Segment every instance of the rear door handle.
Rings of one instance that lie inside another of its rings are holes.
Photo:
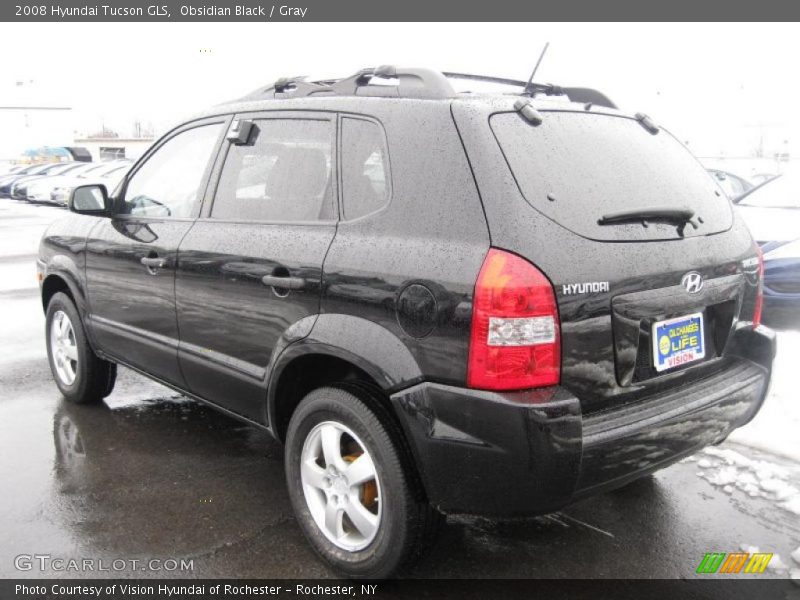
[[[303,278],[287,276],[265,275],[261,280],[264,285],[275,288],[293,290],[298,290],[303,288],[306,282]]]
[[[142,257],[140,260],[141,264],[145,266],[149,269],[157,269],[164,268],[166,264],[166,259],[162,258],[154,257]]]

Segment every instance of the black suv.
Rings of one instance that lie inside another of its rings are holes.
[[[754,416],[766,396],[775,348],[774,333],[760,325],[762,262],[750,235],[712,179],[683,146],[645,115],[624,115],[599,91],[482,78],[522,88],[515,94],[454,93],[451,79],[476,77],[382,66],[335,81],[285,79],[235,102],[215,107],[169,132],[136,164],[113,194],[97,185],[76,188],[70,199],[71,216],[52,225],[41,241],[39,267],[50,366],[63,396],[75,402],[98,402],[112,391],[118,362],[271,433],[285,444],[287,484],[298,522],[314,549],[340,572],[353,577],[385,578],[412,563],[447,512],[516,517],[553,511],[587,495],[624,485],[723,439]]]

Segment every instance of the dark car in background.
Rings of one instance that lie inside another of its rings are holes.
[[[11,184],[9,196],[14,199],[23,200],[27,199],[27,191],[29,186],[41,181],[49,178],[68,174],[76,171],[91,163],[73,162],[64,162],[52,165],[35,174],[31,174],[18,178]]]
[[[765,182],[741,198],[736,206],[763,251],[764,267],[764,317],[773,323],[800,326],[800,175],[793,173],[779,176]]]
[[[584,497],[628,484],[725,438],[756,415],[767,393],[775,347],[774,332],[760,324],[762,266],[752,236],[710,177],[679,141],[645,115],[623,113],[605,96],[592,90],[517,82],[518,94],[455,93],[449,77],[432,70],[383,67],[317,83],[285,78],[232,103],[217,106],[169,131],[131,168],[113,194],[101,184],[76,187],[70,194],[71,214],[50,226],[41,240],[38,262],[49,364],[58,389],[70,402],[98,403],[112,391],[119,363],[269,432],[285,444],[286,483],[298,524],[317,553],[342,574],[377,579],[404,570],[429,546],[445,512],[514,517],[548,513]]]

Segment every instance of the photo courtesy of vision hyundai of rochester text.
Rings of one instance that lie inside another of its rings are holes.
[[[76,187],[69,198],[70,215],[49,227],[41,242],[38,262],[49,362],[56,383],[68,401],[96,403],[112,392],[119,363],[265,430],[284,443],[287,486],[296,518],[313,549],[343,576],[375,579],[403,573],[419,558],[447,513],[522,517],[555,511],[582,497],[620,487],[720,441],[753,418],[767,394],[775,348],[774,332],[761,324],[763,261],[758,247],[720,188],[684,146],[648,115],[623,113],[600,91],[386,66],[323,82],[284,78],[239,100],[217,106],[169,131],[136,163],[113,190],[97,183]],[[511,85],[510,94],[454,92],[454,79]]]

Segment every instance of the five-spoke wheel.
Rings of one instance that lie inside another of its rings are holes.
[[[76,377],[78,361],[78,353],[74,330],[71,321],[65,312],[59,310],[54,313],[50,330],[50,347],[57,377],[66,385],[72,385]]]
[[[427,503],[411,458],[403,444],[402,435],[379,391],[364,385],[344,382],[337,387],[321,387],[307,394],[293,412],[286,434],[285,463],[289,493],[298,522],[313,548],[339,572],[349,577],[382,578],[404,571],[427,548],[441,521],[441,516]]]
[[[308,435],[303,446],[300,471],[306,502],[316,524],[333,544],[348,551],[358,551],[369,545],[377,533],[381,518],[380,481],[371,455],[357,435],[350,429],[341,423],[333,421],[324,421],[313,428]]]

